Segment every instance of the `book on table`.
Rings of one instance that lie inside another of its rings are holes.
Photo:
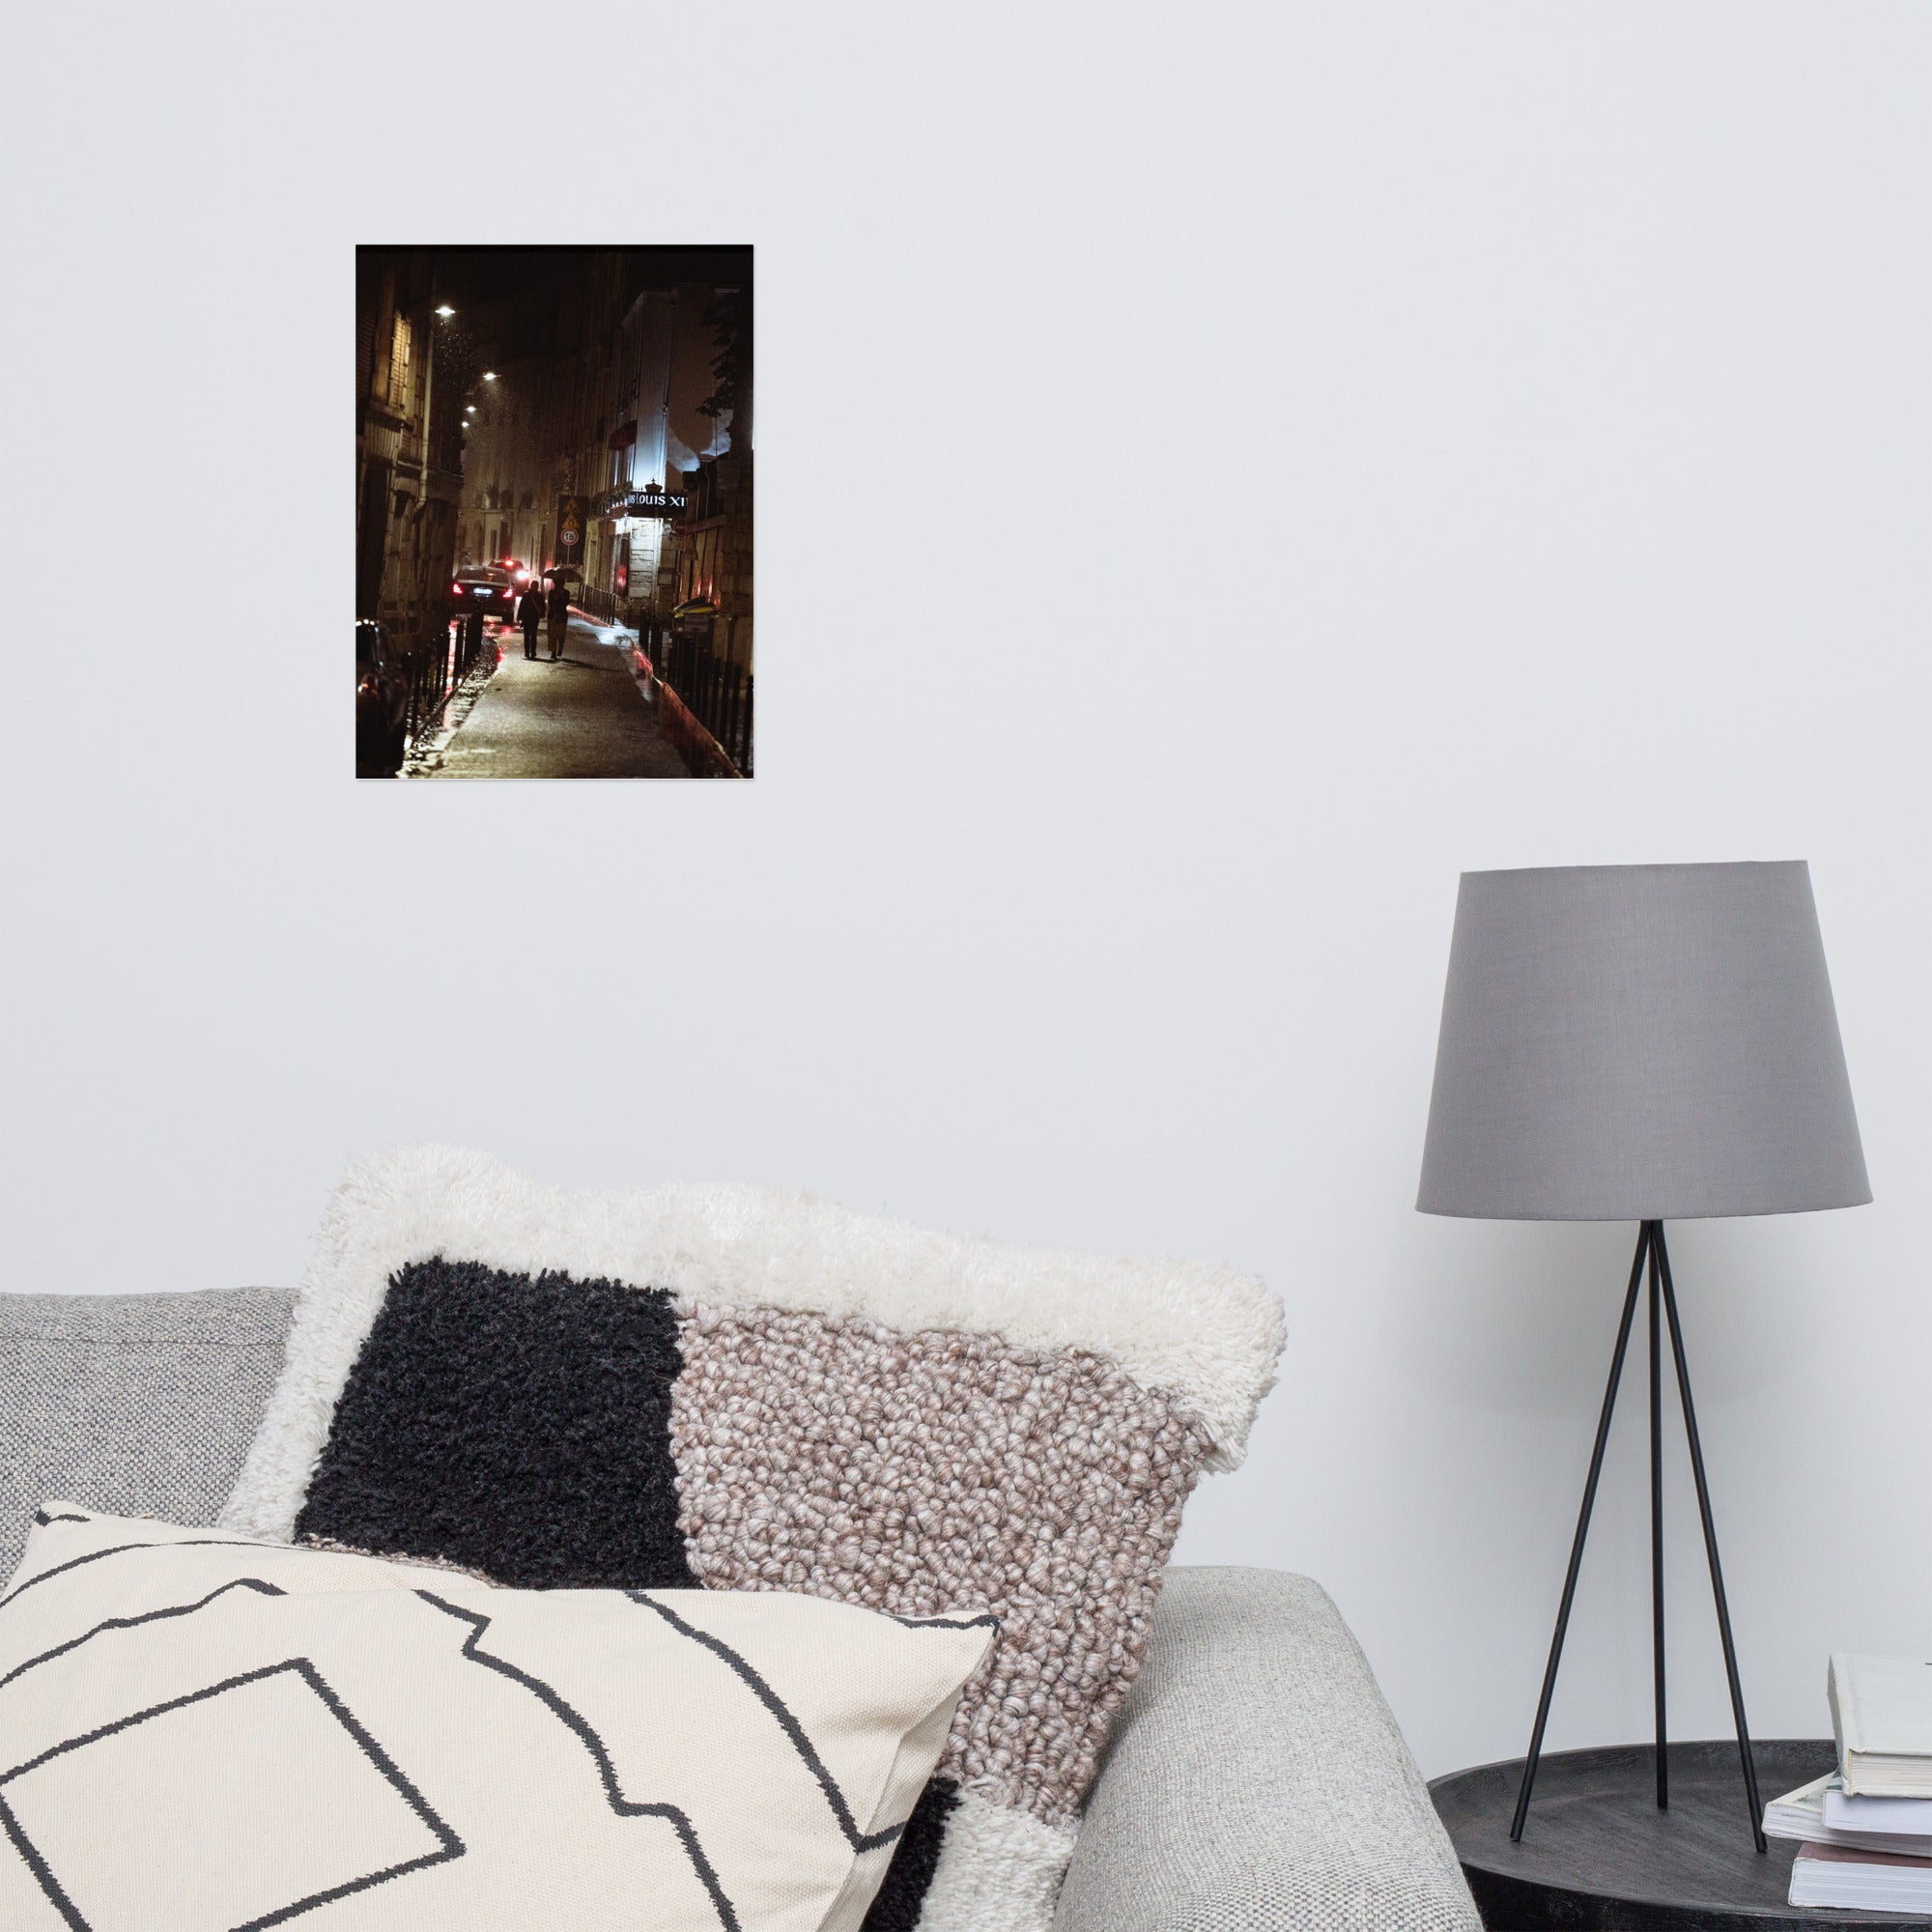
[[[1932,1856],[1932,1798],[1857,1796],[1844,1791],[1841,1780],[1834,1774],[1824,1789],[1822,1810],[1825,1825],[1833,1832],[1854,1832],[1864,1835],[1896,1837],[1898,1842],[1881,1848]]]
[[[1932,1799],[1932,1659],[1833,1654],[1828,1670],[1828,1691],[1844,1794],[1853,1798]]]
[[[1788,1901],[1795,1906],[1891,1912],[1916,1912],[1932,1906],[1932,1860],[1859,1849],[1842,1845],[1806,1843],[1800,1846],[1793,1862]]]
[[[1766,1804],[1762,1828],[1768,1836],[1932,1859],[1932,1800],[1899,1800],[1847,1797],[1838,1773],[1833,1771]]]

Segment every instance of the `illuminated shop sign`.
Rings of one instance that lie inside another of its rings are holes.
[[[687,509],[689,497],[684,493],[670,493],[659,487],[640,490],[611,492],[602,514],[611,517],[635,517],[671,519],[681,517]]]

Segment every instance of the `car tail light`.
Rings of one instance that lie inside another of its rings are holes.
[[[460,581],[452,582],[452,593],[460,595],[464,587]]]

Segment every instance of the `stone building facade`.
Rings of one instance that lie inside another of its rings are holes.
[[[385,249],[358,255],[356,286],[356,503],[355,589],[356,616],[378,618],[404,647],[428,641],[447,624],[447,585],[457,548],[463,460],[461,396],[467,381],[467,341],[453,314],[440,315],[434,258],[427,250]]]
[[[651,615],[730,664],[750,669],[753,660],[753,421],[749,289],[687,283],[673,289],[659,420],[665,477],[672,478],[687,501],[682,515],[670,523],[658,557]]]
[[[686,520],[673,526],[671,618],[681,635],[695,637],[729,664],[749,668],[752,664],[753,590],[752,449],[731,448],[702,464],[685,480],[691,507]]]

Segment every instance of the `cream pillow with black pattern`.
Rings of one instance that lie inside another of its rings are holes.
[[[986,1616],[907,1621],[799,1595],[693,1590],[509,1590],[442,1570],[119,1518],[53,1502],[43,1509],[0,1612],[0,1926],[23,1932],[247,1932],[297,1921],[319,1932],[521,1932],[566,1925],[574,1932],[845,1932],[860,1925],[993,1631]]]

